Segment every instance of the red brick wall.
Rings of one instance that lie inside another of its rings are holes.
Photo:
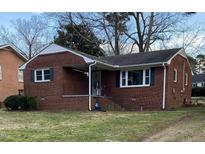
[[[77,56],[70,53],[63,53],[59,54],[40,56],[32,61],[27,66],[24,74],[25,86],[25,94],[31,96],[36,96],[38,101],[39,107],[41,109],[50,109],[55,110],[59,109],[78,110],[88,110],[88,97],[63,97],[63,95],[83,95],[88,94],[88,78],[84,74],[75,71],[70,68],[63,68],[63,66],[71,65],[76,64],[85,64],[84,60]],[[143,110],[160,110],[162,106],[163,82],[163,67],[155,67],[155,81],[153,86],[146,87],[118,88],[116,86],[116,71],[102,71],[102,92],[104,95],[111,96],[114,102],[119,104],[128,110],[139,110],[143,107]],[[191,72],[188,64],[185,58],[180,56],[176,56],[171,63],[167,68],[167,74],[166,97],[166,107],[169,108],[181,105],[184,99],[190,100],[191,94]],[[42,83],[35,83],[30,81],[31,75],[31,70],[39,68],[45,68],[50,67],[54,68],[54,81],[50,82]],[[186,71],[189,75],[189,84],[185,87],[185,91],[182,95],[180,92],[182,84],[182,65],[184,61],[186,65]],[[176,83],[173,82],[173,68],[177,68],[178,72],[178,82]],[[174,87],[176,90],[175,94],[172,93]]]
[[[155,82],[153,86],[145,87],[139,87],[121,88],[117,88],[116,85],[116,72],[109,71],[105,71],[102,73],[103,77],[102,76],[103,93],[108,96],[112,96],[113,101],[119,104],[123,107],[128,110],[140,110],[142,106],[143,110],[148,110],[159,109],[161,108],[163,87],[163,68],[161,67],[156,67],[155,70]]]
[[[19,93],[18,89],[19,90],[23,90],[23,82],[19,82],[18,79],[18,72],[19,68],[25,61],[20,58],[15,54],[8,48],[3,48],[5,49],[0,49],[0,65],[2,69],[2,80],[0,80],[0,102],[3,102],[8,96],[13,95],[18,95]]]
[[[88,110],[88,97],[84,96],[85,97],[67,97],[59,96],[55,95],[57,96],[47,96],[45,100],[43,99],[38,99],[38,105],[39,109],[46,110],[69,110],[73,111],[84,110]]]
[[[63,94],[68,95],[85,95],[87,94],[88,96],[88,85],[89,81],[88,80],[88,76],[80,72],[75,71],[71,68],[67,68],[63,69]]]
[[[181,106],[183,103],[185,98],[186,99],[190,102],[191,100],[191,95],[192,81],[192,77],[191,70],[188,63],[186,58],[182,57],[181,55],[177,55],[176,57],[172,59],[170,66],[168,67],[167,74],[167,87],[166,104],[166,108],[169,108]],[[185,73],[188,73],[188,86],[184,86],[185,88],[185,90],[182,94],[181,90],[183,90],[183,62],[185,65]],[[174,77],[174,68],[178,69],[177,70],[177,82],[174,82],[173,75]]]
[[[24,81],[25,95],[31,96],[35,96],[37,97],[37,101],[39,105],[39,109],[67,109],[71,108],[76,109],[80,109],[80,105],[84,110],[86,105],[87,108],[87,98],[63,98],[62,95],[67,94],[79,94],[78,91],[80,91],[80,93],[85,94],[87,89],[87,87],[86,83],[83,84],[78,81],[82,80],[86,82],[85,80],[87,80],[86,75],[81,74],[83,73],[76,72],[69,68],[63,68],[63,66],[66,66],[76,64],[80,65],[81,64],[85,64],[84,60],[80,57],[73,54],[72,53],[64,52],[64,53],[44,55],[36,58],[27,65],[25,70],[24,73]],[[37,83],[31,81],[31,70],[38,69],[40,68],[53,68],[54,70],[54,81],[49,82]]]

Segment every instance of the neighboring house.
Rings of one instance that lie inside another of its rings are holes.
[[[197,74],[193,75],[192,87],[194,88],[197,87],[204,87],[205,89],[205,74]]]
[[[26,58],[20,54],[19,50],[14,47],[15,46],[9,45],[4,45],[0,46],[0,102],[3,102],[5,98],[11,95],[15,95],[21,93],[23,93],[23,72],[21,71],[19,71],[19,67],[26,62]]]
[[[89,110],[93,109],[96,101],[96,99],[103,105],[111,103],[115,103],[127,110],[153,110],[168,109],[174,107],[180,106],[184,103],[189,103],[191,98],[192,76],[191,71],[187,57],[183,49],[174,49],[132,54],[98,58],[81,52],[66,48],[55,44],[51,44],[38,55],[26,63],[20,68],[24,70],[24,84],[25,94],[31,96],[36,96],[38,103],[40,109],[50,109]]]

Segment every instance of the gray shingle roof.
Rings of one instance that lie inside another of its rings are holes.
[[[193,76],[193,81],[191,82],[196,83],[201,82],[205,82],[205,74],[198,74]]]
[[[100,60],[102,60],[114,65],[124,66],[127,65],[137,65],[141,64],[156,63],[166,62],[179,51],[182,49],[180,48],[176,48],[174,49],[160,50],[156,51],[146,52],[140,53],[130,54],[115,56],[101,57]]]

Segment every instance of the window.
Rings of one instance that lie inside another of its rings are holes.
[[[37,69],[39,70],[35,70],[35,82],[46,82],[51,80],[51,70],[49,69]]]
[[[150,69],[146,69],[142,70],[138,70],[126,71],[121,71],[120,82],[120,86],[123,87],[132,87],[145,86],[149,86],[150,84]]]
[[[205,87],[205,82],[203,82],[202,85],[202,87]]]
[[[136,71],[128,71],[128,86],[131,85],[142,85],[143,83],[143,70],[138,70]]]
[[[173,77],[175,83],[176,81],[177,83],[177,70],[178,69],[174,68],[174,77],[173,75],[174,79]]]
[[[185,84],[187,87],[188,83],[188,75],[189,74],[185,73]]]
[[[0,79],[1,81],[3,77],[2,73],[3,75],[2,70],[2,66],[0,64]]]
[[[151,70],[147,69],[145,71],[145,84],[150,84],[150,71]]]
[[[18,74],[18,80],[19,82],[23,82],[23,71],[20,71],[19,69]]]

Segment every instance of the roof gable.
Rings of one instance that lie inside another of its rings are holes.
[[[14,46],[10,44],[4,44],[6,45],[2,45],[1,44],[0,49],[8,48],[13,49],[11,51],[17,56],[25,62],[27,61],[27,58],[23,55],[22,55],[20,50]]]

